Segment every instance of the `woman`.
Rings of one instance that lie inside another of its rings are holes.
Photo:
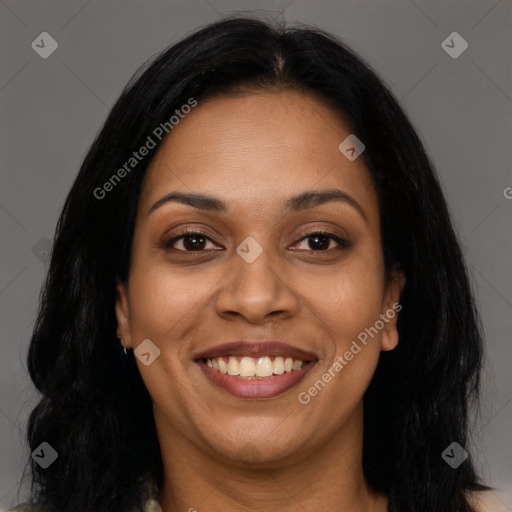
[[[480,485],[467,444],[469,408],[478,396],[482,348],[481,332],[462,255],[433,166],[404,112],[370,67],[334,37],[310,28],[277,29],[254,19],[230,19],[210,25],[161,53],[127,85],[86,157],[59,219],[50,268],[28,356],[29,373],[42,398],[28,422],[34,504],[61,512],[219,510],[338,510],[406,512],[475,512],[482,509]],[[44,469],[36,457],[45,458],[40,444],[47,443],[58,457]]]

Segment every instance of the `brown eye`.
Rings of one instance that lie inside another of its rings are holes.
[[[199,252],[210,249],[214,249],[214,247],[206,247],[208,243],[214,244],[214,242],[207,236],[199,232],[186,232],[186,233],[173,238],[165,243],[165,248],[186,252]]]
[[[318,232],[314,232],[302,238],[299,242],[300,243],[307,241],[308,248],[314,251],[318,251],[325,252],[332,249],[337,250],[350,247],[349,242],[331,233]],[[335,242],[338,246],[331,246],[331,242]]]
[[[309,247],[314,250],[327,250],[329,247],[330,243],[332,239],[324,235],[315,235],[307,238]]]
[[[201,235],[188,235],[184,237],[183,236],[182,240],[184,248],[188,251],[192,251],[201,250],[205,248],[206,242],[206,238]]]

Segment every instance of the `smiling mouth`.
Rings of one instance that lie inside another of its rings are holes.
[[[217,345],[203,350],[194,354],[194,360],[207,379],[218,388],[239,399],[268,399],[275,398],[284,394],[300,383],[319,361],[318,356],[313,353],[289,344],[274,340],[256,341],[241,340]]]
[[[241,380],[249,380],[268,379],[286,373],[292,373],[301,369],[306,365],[306,361],[289,357],[273,356],[252,357],[250,356],[224,356],[226,357],[204,358],[201,360],[210,368],[222,374],[226,374],[237,378]]]

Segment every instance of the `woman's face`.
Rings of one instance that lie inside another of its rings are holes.
[[[335,437],[361,431],[362,398],[376,367],[381,350],[392,350],[398,342],[396,305],[403,282],[400,276],[386,284],[380,235],[378,200],[362,157],[350,161],[337,147],[351,134],[348,128],[323,101],[297,91],[249,94],[241,97],[218,97],[198,104],[169,134],[150,165],[142,187],[134,233],[132,263],[127,287],[120,285],[116,307],[118,323],[126,345],[135,349],[145,340],[136,353],[138,368],[154,403],[154,414],[160,441],[179,439],[209,455],[231,461],[257,459],[263,464],[300,459]],[[207,196],[208,200],[190,199],[159,201],[170,193]],[[179,238],[186,231],[199,234]]]

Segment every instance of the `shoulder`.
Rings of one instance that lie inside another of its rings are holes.
[[[470,493],[470,501],[473,506],[477,512],[506,512],[509,510],[502,501],[500,501],[492,491],[481,491],[481,492]]]
[[[152,499],[149,499],[146,503],[145,505],[144,512],[162,512],[162,510],[159,504],[156,500]]]
[[[39,506],[32,504],[27,503],[24,503],[17,505],[13,508],[10,509],[6,512],[43,512],[43,509]]]
[[[27,503],[24,503],[17,505],[13,508],[10,509],[6,512],[44,512],[43,509],[39,506]],[[145,507],[144,512],[162,512],[161,508],[156,500],[150,499],[145,503]]]

